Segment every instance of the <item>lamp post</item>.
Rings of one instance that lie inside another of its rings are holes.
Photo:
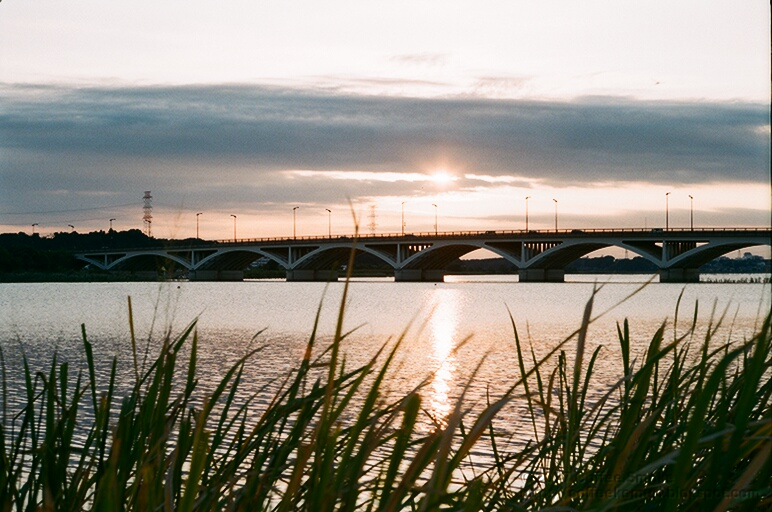
[[[433,207],[434,205],[435,213],[435,220],[434,224],[435,236],[437,236],[438,232],[438,208],[437,204],[432,204]]]
[[[35,232],[35,227],[39,225],[38,223],[34,223],[30,226],[32,226],[32,233],[34,236]]]
[[[553,199],[555,206],[555,232],[559,231],[558,230],[558,203],[557,199],[554,199],[553,197]]]
[[[111,231],[113,230],[113,226],[112,224],[116,219],[117,218],[112,218],[110,219],[109,220],[109,225],[110,223],[109,230]]]
[[[669,229],[669,195],[672,193],[668,191],[665,195],[666,201],[666,225],[665,230],[668,231]]]
[[[233,233],[234,242],[238,241],[237,240],[237,234],[236,227],[237,217],[234,213],[229,216],[233,217],[234,229],[234,235]]]
[[[404,208],[405,202],[404,200],[401,204],[401,233],[403,237],[405,233],[405,213]]]
[[[326,208],[325,210],[328,212],[328,237],[331,238],[331,210]]]
[[[199,216],[204,212],[199,212],[197,213],[196,214],[196,239],[200,239],[199,234]]]
[[[690,230],[694,231],[694,224],[693,219],[694,221],[693,214],[693,199],[694,199],[692,195],[689,195],[690,201]]]
[[[74,225],[70,224],[68,224],[68,228],[69,226],[73,232],[75,228]]]
[[[530,198],[530,196],[526,196],[525,199],[525,231],[527,232],[529,228],[529,220],[528,205],[528,201]]]
[[[296,210],[300,208],[297,206],[295,207],[293,207],[293,239],[296,238]]]

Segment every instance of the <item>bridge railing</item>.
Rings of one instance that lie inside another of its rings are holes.
[[[357,239],[399,239],[422,238],[473,237],[517,235],[554,235],[608,233],[647,233],[651,234],[670,233],[709,233],[738,231],[745,232],[762,232],[772,230],[772,228],[701,228],[697,229],[683,228],[625,228],[600,228],[544,230],[490,230],[468,231],[428,231],[403,233],[361,233],[357,235]],[[249,243],[315,241],[352,240],[355,235],[312,235],[310,236],[246,238],[213,240],[209,242],[224,245]]]

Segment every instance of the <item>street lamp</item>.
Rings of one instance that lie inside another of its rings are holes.
[[[438,232],[438,208],[437,204],[432,204],[433,207],[434,205],[435,211],[435,223],[434,221],[435,236],[437,236]]]
[[[555,204],[555,230],[557,233],[558,229],[558,203],[557,199],[552,198]]]
[[[326,208],[325,210],[328,212],[328,237],[331,238],[331,210]]]
[[[68,224],[68,228],[69,226],[73,232],[74,230],[74,225],[70,224]]]
[[[530,196],[526,196],[525,199],[525,231],[527,232],[529,228],[529,222],[528,205],[528,201],[530,198]]]
[[[199,212],[197,213],[196,214],[196,239],[200,239],[199,234],[199,216],[204,212]]]
[[[34,236],[35,232],[35,227],[39,225],[38,223],[33,223],[32,226],[32,233]]]
[[[116,219],[117,218],[112,218],[110,219],[109,220],[110,225],[109,230],[112,231],[113,229],[112,224]]]
[[[690,201],[690,230],[694,231],[694,224],[693,219],[694,221],[693,214],[693,199],[694,199],[692,195],[689,195]]]
[[[666,200],[666,226],[665,230],[668,231],[669,229],[669,196],[672,192],[668,192],[665,194]]]
[[[297,206],[295,207],[293,207],[293,239],[296,238],[296,210],[300,208]]]
[[[236,228],[237,215],[232,214],[229,216],[233,217],[234,221],[233,220],[234,226],[234,236],[233,234],[234,242],[236,242],[237,241]]]
[[[404,208],[405,202],[404,200],[401,204],[401,233],[403,237],[405,233],[405,213]]]

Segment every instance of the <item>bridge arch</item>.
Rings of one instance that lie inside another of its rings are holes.
[[[189,270],[189,264],[183,259],[170,254],[163,250],[152,250],[141,253],[131,253],[118,258],[108,264],[104,269],[107,270],[122,270],[126,269],[143,270],[156,270],[161,266],[156,263],[162,261],[167,261],[185,270]],[[148,266],[149,261],[154,263]]]
[[[286,269],[286,263],[275,255],[257,248],[224,247],[207,254],[193,265],[188,278],[192,280],[240,281],[244,278],[244,271],[251,263],[259,258],[264,257],[276,262],[282,267]]]
[[[523,268],[563,269],[572,262],[586,255],[595,251],[613,246],[615,244],[601,243],[564,242],[552,247],[548,248],[542,252],[540,252],[524,262]]]
[[[506,243],[492,244],[483,239],[477,240],[445,240],[430,244],[411,254],[401,262],[395,270],[395,281],[443,281],[446,269],[450,264],[466,254],[482,249],[488,250],[503,258],[517,268],[522,265],[519,258],[520,248],[517,243],[513,244]],[[421,243],[416,245],[421,248]]]
[[[287,268],[286,262],[282,260],[275,255],[258,249],[233,247],[220,249],[213,253],[201,259],[192,269],[196,271],[203,270],[221,270],[234,271],[246,269],[254,260],[264,257],[276,262],[283,268]]]
[[[685,268],[698,268],[716,258],[734,251],[753,247],[768,246],[772,244],[762,244],[734,241],[736,242],[709,242],[703,245],[698,246],[671,259],[667,262],[669,266]]]
[[[76,254],[75,257],[78,261],[79,260],[87,265],[91,265],[101,270],[107,270],[109,265],[108,263],[99,261],[96,257],[92,257],[87,255]]]
[[[352,243],[341,243],[317,248],[298,258],[292,265],[291,269],[322,269],[327,270],[332,268],[336,264],[343,265],[348,262],[352,247]],[[368,254],[378,259],[393,269],[396,268],[396,262],[385,253],[361,243],[357,243],[352,249],[358,254]]]
[[[477,243],[473,242],[441,242],[432,245],[412,255],[403,261],[399,268],[404,269],[425,269],[440,270],[445,268],[451,263],[457,259],[467,254],[479,249],[487,249],[503,257],[517,266],[518,262],[508,253],[499,249],[488,247],[482,242]]]

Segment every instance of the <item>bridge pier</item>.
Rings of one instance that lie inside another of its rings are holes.
[[[518,270],[519,282],[564,282],[565,270],[563,269],[549,269],[529,268]]]
[[[188,272],[188,277],[189,281],[243,281],[244,276],[244,272],[240,270],[197,270]]]
[[[394,271],[395,278],[395,282],[443,282],[444,280],[445,271],[441,269],[399,269]]]
[[[286,270],[286,280],[289,281],[302,282],[321,281],[323,282],[338,281],[338,271],[329,269],[323,270],[305,269]]]
[[[699,282],[700,278],[699,268],[668,268],[666,269],[661,269],[659,273],[659,281],[662,283],[694,283]]]

